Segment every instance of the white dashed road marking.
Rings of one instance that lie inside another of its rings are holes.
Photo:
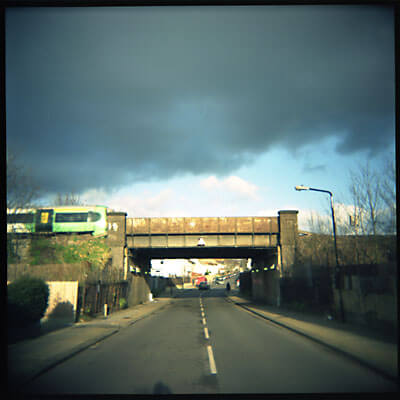
[[[212,375],[218,374],[217,373],[216,365],[213,353],[212,347],[211,345],[207,345],[207,349],[209,361],[210,371]],[[200,294],[200,306],[202,319],[202,323],[204,327],[204,331],[205,339],[209,339],[210,338],[205,317],[204,309],[202,301],[202,297]]]
[[[206,340],[207,339],[209,339],[209,337],[208,328],[206,327],[204,327],[204,332]]]
[[[207,346],[208,355],[209,359],[210,369],[211,374],[217,374],[217,371],[216,366],[212,349],[211,345]]]

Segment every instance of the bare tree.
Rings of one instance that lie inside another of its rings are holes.
[[[332,233],[332,223],[330,217],[324,217],[315,212],[311,212],[310,216],[307,221],[309,229],[312,235],[302,238],[298,243],[297,261],[301,264],[318,265],[331,265],[332,263],[333,252]]]
[[[76,193],[72,192],[70,193],[62,194],[58,193],[55,198],[53,202],[54,206],[71,205],[82,205],[83,203],[80,198]]]
[[[352,199],[354,210],[351,216],[349,214],[349,225],[354,235],[354,249],[357,260],[365,259],[369,262],[377,263],[385,257],[381,254],[383,249],[380,243],[378,235],[387,234],[394,234],[396,230],[396,205],[395,182],[395,169],[393,159],[393,155],[389,155],[386,159],[382,169],[372,169],[368,161],[350,173],[351,182],[349,188]],[[361,237],[358,235],[368,235],[363,242],[363,246],[360,241]]]
[[[344,204],[335,204],[336,218],[336,231],[343,236],[343,240],[338,240],[338,246],[339,258],[346,262],[369,263],[376,263],[386,259],[388,254],[394,252],[390,249],[385,251],[385,239],[378,235],[387,234],[396,234],[396,178],[394,162],[394,157],[389,155],[382,169],[373,169],[369,162],[360,165],[350,172],[350,178],[349,193],[351,197],[350,206],[348,201]],[[323,237],[332,234],[332,223],[330,219],[312,212],[308,221],[310,231],[319,234],[303,240],[303,254],[309,254],[308,258],[311,262],[322,261],[324,256],[329,257],[331,249]],[[328,209],[325,215],[329,215]]]
[[[7,208],[12,209],[33,207],[40,194],[39,188],[31,174],[17,159],[16,155],[13,153],[7,152],[6,168],[7,170]]]
[[[381,190],[380,195],[384,204],[386,208],[384,215],[384,229],[385,233],[389,233],[394,234],[396,233],[396,174],[394,160],[393,156],[386,160],[386,162],[383,168],[382,174],[383,180],[382,178]]]
[[[351,182],[350,191],[353,197],[358,216],[359,224],[363,233],[371,233],[376,236],[379,225],[379,220],[381,207],[380,188],[381,183],[375,172],[371,170],[369,162],[364,165],[360,165],[358,171],[351,171]]]
[[[28,170],[19,162],[15,153],[9,152],[7,150],[6,161],[7,185],[7,208],[12,212],[18,209],[34,207],[40,194],[39,186],[36,183],[29,170]],[[14,232],[7,232],[7,262],[18,262],[20,259],[20,240],[18,235]]]
[[[349,189],[354,207],[353,215],[350,215],[351,226],[356,234],[370,234],[374,235],[388,233],[394,233],[396,221],[395,174],[393,161],[388,158],[386,161],[386,165],[383,171],[373,170],[368,161],[363,165],[359,165],[357,169],[350,172],[350,177],[351,181]]]
[[[329,217],[325,218],[315,212],[311,212],[310,216],[307,221],[310,231],[319,234],[332,234],[332,225],[331,218]]]

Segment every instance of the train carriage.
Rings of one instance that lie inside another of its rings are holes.
[[[35,209],[23,210],[16,212],[7,211],[7,232],[11,232],[20,233],[24,232],[33,233],[90,233],[94,236],[99,236],[107,234],[107,207],[103,206],[61,206],[59,207],[43,207]]]
[[[35,216],[36,210],[31,208],[32,209],[21,209],[11,210],[7,209],[7,233],[31,233],[35,232]]]

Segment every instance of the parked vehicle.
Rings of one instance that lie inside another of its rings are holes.
[[[205,290],[210,289],[210,287],[206,281],[202,281],[201,283],[200,281],[199,287],[198,285],[199,290]]]
[[[197,278],[195,284],[198,287],[199,286],[201,282],[206,282],[207,284],[207,278],[204,276],[200,276],[202,277]]]

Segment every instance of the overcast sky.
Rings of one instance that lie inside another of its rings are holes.
[[[330,190],[344,202],[347,194],[349,169],[368,158],[377,165],[383,155],[394,151],[394,37],[393,14],[391,7],[359,6],[324,6],[172,7],[35,8],[11,8],[6,10],[6,85],[7,149],[14,152],[36,178],[43,194],[42,203],[50,203],[55,194],[74,191],[88,204],[102,204],[128,212],[128,216],[208,216],[275,215],[279,209],[297,209],[305,215],[312,210],[325,212],[327,199],[315,192],[295,192],[294,185],[303,184]]]

